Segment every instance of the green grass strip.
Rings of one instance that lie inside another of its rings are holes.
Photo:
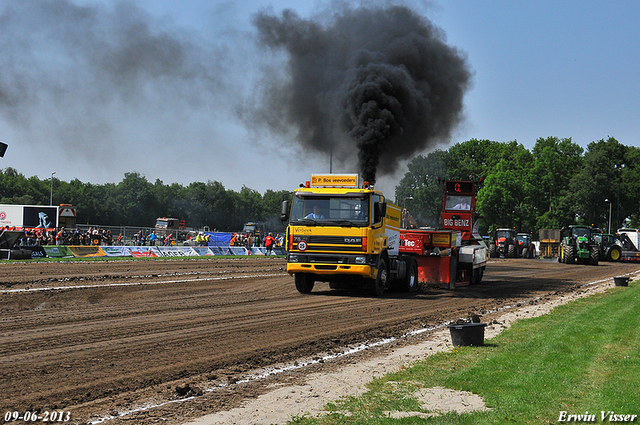
[[[479,347],[458,347],[449,352],[433,355],[403,370],[372,381],[366,393],[359,397],[349,397],[328,405],[329,414],[318,417],[298,416],[290,423],[303,424],[539,424],[564,423],[561,412],[565,412],[564,420],[574,415],[595,415],[580,423],[610,423],[608,413],[613,412],[617,415],[640,415],[640,281],[625,287],[615,287],[605,293],[585,298],[557,308],[551,314],[515,322],[512,327]],[[389,417],[389,412],[424,412],[415,394],[417,390],[436,386],[471,392],[480,396],[491,410],[459,415],[455,412],[427,418],[409,417],[394,419]],[[637,416],[633,423],[640,423]]]

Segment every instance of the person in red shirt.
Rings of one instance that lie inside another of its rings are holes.
[[[275,243],[275,239],[272,235],[272,233],[270,233],[265,237],[264,244],[266,248],[266,255],[270,255],[273,249]]]

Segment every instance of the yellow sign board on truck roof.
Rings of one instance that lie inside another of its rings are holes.
[[[322,175],[311,175],[311,187],[351,187],[358,188],[358,174],[326,174]]]

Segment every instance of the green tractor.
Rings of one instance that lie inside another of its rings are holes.
[[[621,245],[615,235],[609,234],[599,233],[593,234],[595,242],[599,245],[599,253],[600,259],[607,261],[619,261],[621,257],[622,253],[622,249]]]
[[[599,245],[594,239],[594,229],[590,226],[572,225],[567,228],[562,228],[562,234],[560,250],[559,262],[573,264],[578,261],[584,264],[598,265],[599,257]]]

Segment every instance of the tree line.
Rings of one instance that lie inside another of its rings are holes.
[[[608,229],[610,216],[612,232],[623,225],[640,228],[640,148],[632,146],[625,146],[612,137],[590,143],[585,150],[568,138],[538,138],[532,151],[515,141],[505,142],[473,139],[453,145],[448,150],[439,150],[413,158],[408,165],[408,170],[396,188],[395,196],[398,204],[407,208],[420,225],[441,226],[442,185],[438,183],[438,177],[450,180],[482,179],[483,183],[477,197],[477,209],[481,216],[481,234],[490,234],[495,227],[510,227],[520,231],[532,232],[536,237],[538,229],[563,227],[573,224],[584,224]]]
[[[395,189],[395,202],[408,209],[421,225],[440,227],[443,186],[437,179],[482,179],[483,183],[477,199],[477,208],[481,216],[481,234],[489,234],[494,227],[510,227],[537,234],[538,229],[563,227],[572,224],[586,224],[608,229],[610,211],[613,231],[622,225],[640,228],[640,148],[623,145],[612,137],[590,143],[586,150],[567,138],[539,138],[531,151],[516,142],[501,142],[473,139],[453,145],[449,148],[414,157],[408,164],[408,170]],[[238,231],[246,221],[263,221],[271,231],[283,231],[284,227],[279,219],[282,200],[291,198],[291,192],[267,190],[264,195],[245,186],[238,192],[227,189],[218,181],[195,182],[185,186],[177,183],[165,184],[159,179],[152,183],[137,172],[129,172],[120,183],[94,184],[74,180],[67,182],[53,178],[53,205],[72,204],[77,207],[77,222],[81,224],[153,227],[157,217],[175,217],[186,221],[187,226],[201,228],[205,226],[222,231]],[[51,180],[25,176],[10,167],[0,171],[0,204],[49,205]]]
[[[268,190],[263,194],[245,186],[238,192],[227,189],[218,181],[195,182],[185,186],[177,183],[165,184],[158,178],[153,184],[137,172],[128,172],[120,183],[94,184],[82,182],[77,179],[67,182],[53,178],[53,205],[71,204],[77,207],[77,224],[153,227],[158,217],[174,217],[185,221],[188,227],[201,228],[208,225],[211,230],[226,231],[240,231],[246,221],[264,221],[268,230],[281,231],[285,229],[279,219],[282,201],[291,196],[289,191],[278,191]],[[26,177],[13,168],[9,167],[0,171],[0,204],[49,205],[51,193],[51,179],[41,180],[36,177]]]

